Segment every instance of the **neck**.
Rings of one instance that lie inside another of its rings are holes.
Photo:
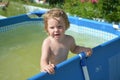
[[[59,39],[54,39],[56,38],[50,37],[50,38],[52,41],[61,43],[64,42],[65,39],[65,35],[63,36]]]

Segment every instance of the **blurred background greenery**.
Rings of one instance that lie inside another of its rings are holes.
[[[0,9],[0,15],[7,16],[7,17],[12,16],[13,16],[26,13],[25,7],[21,4],[31,5],[44,8],[48,8],[49,10],[49,8],[58,7],[63,9],[71,15],[76,15],[76,16],[84,18],[97,20],[97,19],[106,21],[106,22],[119,24],[120,22],[120,0],[47,0],[47,3],[43,4],[38,4],[33,1],[35,0],[10,0],[8,6],[4,9]],[[8,0],[2,0],[2,2],[8,2]]]

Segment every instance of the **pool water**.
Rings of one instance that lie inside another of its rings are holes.
[[[47,35],[44,30],[43,28],[43,24],[39,22],[37,22],[37,24],[33,22],[27,23],[26,22],[18,25],[14,25],[14,27],[10,29],[9,30],[4,32],[0,32],[0,66],[0,80],[24,80],[40,72],[39,59],[40,61],[41,46],[44,39]],[[90,47],[92,48],[104,42],[106,40],[98,37],[100,36],[96,37],[88,34],[74,32],[70,30],[69,30],[65,33],[72,35],[75,39],[77,44],[81,45],[82,46]],[[69,58],[73,56],[75,55],[69,54]]]
[[[0,80],[24,80],[33,75],[39,72],[40,71],[39,62],[41,49],[41,45],[43,40],[46,36],[44,32],[42,27],[39,26],[41,25],[29,24],[17,26],[16,28],[9,30],[5,32],[1,32],[0,35],[0,65],[1,63],[0,70]]]

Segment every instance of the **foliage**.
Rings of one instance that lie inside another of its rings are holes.
[[[41,7],[48,8],[52,8],[56,7],[63,8],[64,10],[72,15],[74,15],[85,18],[92,19],[97,18],[106,20],[108,22],[113,22],[120,23],[120,0],[95,0],[98,1],[94,3],[90,1],[93,1],[91,0],[48,0],[46,1],[50,4],[49,5],[43,4],[39,4],[33,3],[33,0],[12,0],[9,2],[11,2],[9,6],[6,11],[1,11],[1,8],[0,10],[0,14],[7,16],[8,14],[8,16],[12,15],[16,15],[20,14],[25,13],[25,10],[23,6],[17,5],[16,5],[12,3],[13,1],[21,4],[25,4]],[[85,2],[82,2],[83,1]]]
[[[120,21],[120,0],[105,0],[103,1],[102,12],[104,15],[103,15],[106,20],[110,22],[114,22],[113,21],[117,23],[119,23]]]
[[[95,4],[91,3],[89,0],[88,2],[80,2],[80,0],[74,0],[74,1],[72,0],[68,2],[67,2],[64,5],[65,10],[67,10],[69,13],[71,13],[71,14],[76,14],[77,16],[84,17],[84,18],[89,18],[89,19],[92,19],[92,18],[101,18],[102,15],[101,15],[101,12],[100,12],[101,8],[99,6],[101,6],[100,4],[96,3]],[[99,6],[98,5],[99,5]]]
[[[66,0],[65,4],[64,5],[64,9],[68,12],[72,14],[74,14],[81,17],[86,18],[92,19],[95,18],[104,19],[106,21],[112,23],[110,22],[114,22],[118,24],[120,23],[120,0],[99,0],[98,2],[94,3],[90,2],[93,0]],[[84,2],[81,2],[82,1]]]
[[[62,4],[63,6],[64,0],[48,0],[46,1],[50,4],[48,5],[55,7],[57,5],[61,6]]]

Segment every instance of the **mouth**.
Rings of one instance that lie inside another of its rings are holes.
[[[55,37],[59,37],[61,35],[57,33],[58,34],[54,34]]]
[[[61,34],[55,34],[55,36],[59,36]]]

